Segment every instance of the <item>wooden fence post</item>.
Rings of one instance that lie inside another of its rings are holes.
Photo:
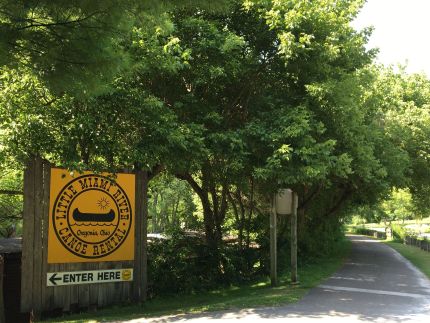
[[[298,282],[297,258],[297,215],[298,199],[298,195],[294,191],[293,196],[292,203],[291,226],[291,283],[293,284],[297,284]]]
[[[35,190],[34,199],[35,197],[34,206],[34,223],[33,248],[33,285],[32,289],[33,295],[33,313],[36,319],[39,319],[42,309],[42,288],[46,287],[42,284],[43,276],[42,270],[43,256],[42,250],[43,246],[42,224],[43,222],[43,202],[44,198],[43,193],[43,162],[41,158],[36,158],[35,165]]]
[[[41,229],[47,226],[44,222],[44,206],[49,198],[45,193],[44,189],[49,183],[44,183],[44,165],[46,168],[46,164],[40,157],[36,157],[30,160],[24,173],[24,201],[23,224],[22,258],[21,291],[21,312],[28,312],[32,311],[36,318],[41,313],[43,304],[42,290],[45,288],[43,278],[47,276],[42,272],[44,259],[43,241],[46,237]]]
[[[275,198],[273,195],[272,208],[270,215],[270,269],[271,285],[276,287],[277,283],[277,216],[275,204]]]
[[[148,276],[147,253],[147,238],[148,216],[148,194],[149,178],[148,173],[149,172],[145,171],[143,177],[143,188],[142,201],[143,205],[142,234],[142,267],[143,265],[142,272],[142,287],[143,291],[141,301],[147,301],[148,280]]]
[[[43,200],[41,216],[42,220],[42,274],[41,281],[42,291],[41,289],[42,310],[46,309],[50,309],[50,305],[53,300],[54,296],[54,290],[46,288],[46,279],[48,271],[48,249],[48,233],[49,219],[50,187],[51,165],[48,161],[44,161],[43,166]]]
[[[148,174],[146,171],[138,170],[136,172],[135,184],[136,186],[135,192],[136,196],[135,232],[135,247],[134,276],[133,297],[135,302],[144,302],[147,297],[147,224],[148,208],[147,201],[148,197],[147,193],[148,189]]]
[[[33,253],[32,255],[33,247],[34,223],[33,213],[34,209],[35,164],[35,160],[31,159],[28,163],[24,173],[24,195],[23,218],[23,230],[22,253],[21,296],[21,312],[30,312],[32,308],[33,298],[32,290],[33,274]]]

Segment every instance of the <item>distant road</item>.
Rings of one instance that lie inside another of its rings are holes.
[[[430,281],[410,263],[394,250],[378,241],[360,236],[349,236],[353,243],[352,251],[349,259],[339,271],[319,286],[313,289],[299,303],[276,307],[206,313],[195,315],[189,315],[167,316],[158,318],[133,320],[127,322],[146,322],[157,323],[180,322],[207,322],[211,323],[232,321],[285,322],[325,322],[329,323],[343,322],[347,323],[354,322],[430,322]]]

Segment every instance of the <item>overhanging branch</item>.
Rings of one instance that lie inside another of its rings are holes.
[[[0,188],[0,195],[23,195],[23,192],[22,191],[14,190],[1,190]]]

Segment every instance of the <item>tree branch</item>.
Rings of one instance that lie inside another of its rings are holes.
[[[148,174],[148,179],[149,181],[153,179],[156,176],[162,172],[165,168],[165,166],[160,164],[159,164],[155,166],[154,166]]]
[[[347,188],[347,189],[344,190],[341,196],[335,204],[335,205],[332,206],[325,215],[327,217],[332,215],[339,211],[340,209],[343,205],[353,193],[353,190]]]
[[[321,191],[322,187],[322,185],[318,185],[308,196],[308,197],[301,202],[298,207],[301,208],[302,208],[306,207],[309,202]]]
[[[19,23],[24,22],[30,23],[28,25],[17,28],[13,28],[16,30],[24,30],[26,29],[36,27],[34,28],[42,27],[49,28],[47,27],[60,26],[65,26],[75,24],[79,24],[97,15],[97,14],[101,14],[105,12],[102,11],[97,11],[92,13],[87,16],[73,20],[65,21],[59,21],[51,23],[41,23],[34,19],[16,20],[15,19],[15,23]]]
[[[23,195],[23,191],[13,190],[1,190],[0,188],[0,195]]]
[[[190,174],[186,173],[184,174],[175,174],[175,178],[176,177],[179,179],[187,181],[194,191],[198,194],[201,199],[207,199],[207,196],[205,196],[205,192],[204,191],[194,179]]]

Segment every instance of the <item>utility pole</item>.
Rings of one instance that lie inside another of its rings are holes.
[[[297,214],[298,200],[298,196],[297,194],[293,192],[292,204],[291,221],[291,283],[294,284],[298,284],[297,265]]]
[[[276,203],[275,197],[274,195],[272,202],[272,208],[270,214],[270,269],[271,285],[276,287],[277,283],[277,216],[276,207],[275,203]]]

